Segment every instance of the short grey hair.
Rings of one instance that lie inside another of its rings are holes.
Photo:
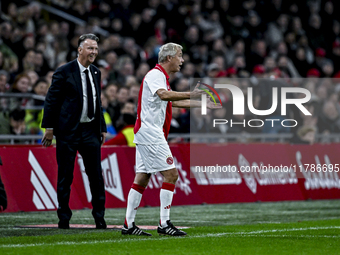
[[[178,50],[182,50],[184,48],[181,45],[173,43],[168,43],[162,46],[161,46],[160,50],[158,54],[158,63],[162,63],[166,61],[166,57],[169,56],[170,56],[174,57],[176,54]]]
[[[96,35],[92,34],[84,34],[80,36],[78,40],[78,47],[82,47],[85,40],[88,39],[94,40],[98,43],[99,42],[99,38]]]

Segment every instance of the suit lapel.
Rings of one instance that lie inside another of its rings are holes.
[[[93,78],[94,84],[95,82],[96,92],[97,92],[98,87],[99,89],[98,78],[98,71],[95,70],[92,66],[91,64],[90,66],[90,70]]]
[[[99,87],[100,89],[98,78],[99,80],[98,71],[95,70],[92,65],[90,65],[90,69],[93,79],[93,80],[95,87],[97,98],[98,99],[99,91],[98,93]],[[100,101],[96,100],[98,101],[96,103]]]

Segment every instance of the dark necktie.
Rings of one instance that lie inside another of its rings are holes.
[[[93,97],[92,88],[88,73],[88,72],[87,68],[84,72],[86,75],[87,90],[88,106],[88,116],[91,120],[94,116],[94,110]]]

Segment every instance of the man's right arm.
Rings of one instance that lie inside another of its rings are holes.
[[[166,101],[177,101],[182,100],[199,98],[202,94],[204,94],[206,93],[202,90],[198,89],[199,85],[200,84],[197,84],[194,90],[190,92],[184,92],[168,91],[165,89],[158,89],[156,93],[157,93],[161,100]]]
[[[61,101],[62,93],[62,85],[64,82],[64,77],[61,71],[57,70],[53,75],[52,79],[52,83],[46,96],[44,104],[44,113],[42,122],[41,127],[46,129],[42,139],[42,144],[46,147],[50,146],[52,143],[54,133],[53,128],[55,128],[57,121],[58,123],[60,110],[62,99]]]
[[[49,89],[45,99],[44,106],[44,111],[43,118],[41,126],[43,128],[54,128],[59,118],[60,109],[62,101],[62,85],[64,84],[65,80],[63,73],[59,70],[57,70],[53,75],[52,79],[52,83]]]

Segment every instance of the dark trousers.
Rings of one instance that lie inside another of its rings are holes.
[[[57,194],[59,206],[57,212],[60,220],[70,220],[72,214],[69,205],[71,186],[73,179],[74,164],[77,152],[79,152],[83,159],[86,173],[89,179],[91,194],[92,192],[92,205],[93,207],[92,214],[95,219],[103,218],[105,209],[105,190],[101,167],[101,148],[100,137],[96,134],[94,125],[92,123],[80,124],[76,132],[75,138],[71,140],[56,139],[56,149],[58,168],[58,173]]]

